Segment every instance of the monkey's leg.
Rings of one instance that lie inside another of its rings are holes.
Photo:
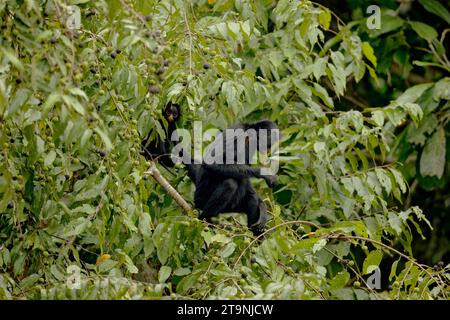
[[[263,232],[267,221],[268,220],[267,209],[262,199],[255,193],[250,193],[246,202],[247,208],[246,212],[248,219],[248,227],[252,230],[255,235],[257,235]]]
[[[237,181],[233,179],[227,179],[220,183],[217,187],[213,192],[205,204],[202,209],[202,213],[199,217],[199,219],[203,219],[209,222],[211,221],[211,218],[216,216],[225,209],[230,206],[234,198],[239,186]]]

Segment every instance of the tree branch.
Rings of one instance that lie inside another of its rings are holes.
[[[149,160],[150,168],[150,169],[144,173],[151,175],[167,192],[177,203],[185,212],[190,213],[193,211],[192,207],[186,202],[182,196],[178,193],[176,189],[172,187],[168,181],[162,176],[160,172],[156,167],[154,162],[150,161]]]

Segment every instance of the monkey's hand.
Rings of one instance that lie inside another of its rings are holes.
[[[277,182],[277,176],[275,175],[266,175],[264,176],[263,177],[263,178],[266,182],[268,186],[272,188],[272,187],[276,186]]]

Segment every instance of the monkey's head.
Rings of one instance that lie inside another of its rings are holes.
[[[264,143],[258,143],[258,151],[265,152],[271,149],[272,145],[278,142],[280,137],[280,133],[278,128],[276,124],[269,120],[263,120],[249,125],[249,127],[257,131],[258,139],[264,138]]]
[[[173,104],[169,102],[164,111],[164,116],[165,118],[169,123],[174,122],[179,118],[180,114],[180,109],[179,105],[175,104]]]

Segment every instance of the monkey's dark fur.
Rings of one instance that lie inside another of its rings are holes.
[[[147,160],[157,160],[163,165],[167,167],[174,167],[174,164],[170,156],[172,145],[170,138],[172,134],[176,128],[175,124],[180,115],[180,107],[176,104],[169,103],[166,107],[164,111],[164,118],[166,119],[168,126],[165,132],[166,136],[164,140],[159,139],[153,140],[149,140],[150,133],[142,140],[141,145],[141,152]],[[160,121],[162,127],[164,127],[162,121]]]
[[[196,208],[201,209],[202,212],[199,218],[209,221],[220,213],[238,212],[242,212],[246,214],[248,218],[248,227],[256,234],[263,232],[267,219],[267,210],[265,204],[253,188],[250,182],[250,177],[260,178],[264,179],[270,188],[276,184],[277,179],[275,175],[262,175],[260,168],[250,166],[250,161],[257,151],[264,151],[270,149],[271,145],[270,136],[265,146],[262,147],[266,150],[260,150],[259,141],[260,137],[259,133],[259,129],[264,129],[268,130],[277,129],[276,123],[266,120],[248,124],[241,124],[233,127],[230,129],[242,129],[245,131],[252,129],[256,130],[256,135],[258,142],[256,148],[251,149],[247,143],[245,149],[245,164],[237,164],[237,147],[234,141],[226,141],[225,135],[222,135],[223,150],[229,152],[230,148],[234,148],[235,164],[227,164],[185,163],[190,177],[194,183],[196,187],[194,198]],[[225,153],[222,158],[225,160]]]

